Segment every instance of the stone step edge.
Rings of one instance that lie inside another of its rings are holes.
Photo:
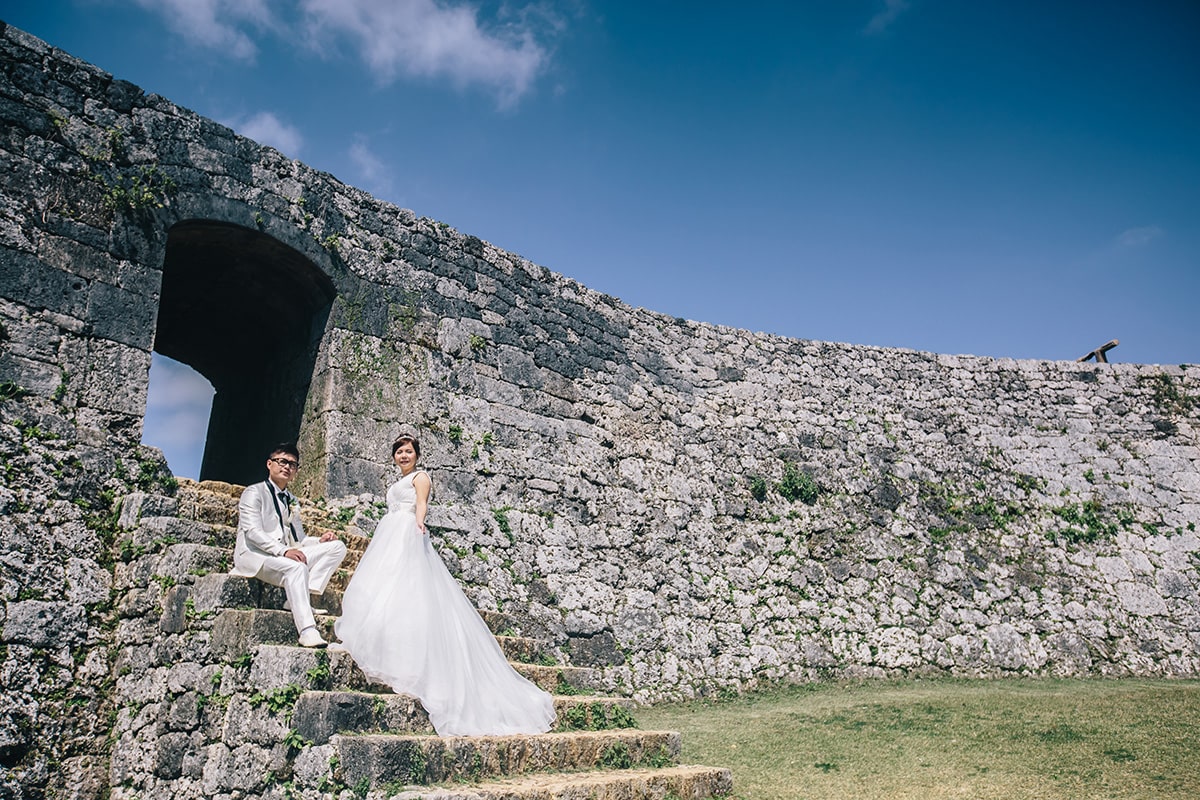
[[[282,607],[286,598],[280,587],[263,584],[254,588],[261,599],[254,605],[222,605],[222,581],[234,584],[256,580],[225,572],[212,572],[204,575],[175,577],[176,570],[163,570],[180,585],[186,585],[185,580],[192,576],[194,602],[197,610],[217,614],[228,612],[250,613],[249,612],[286,614],[291,620],[291,611]],[[497,633],[493,629],[493,636],[503,651],[511,656],[523,655],[529,658],[547,657],[554,647],[549,642],[534,637]],[[332,630],[331,626],[340,616],[343,593],[341,589],[330,587],[323,594],[310,596],[312,605],[316,608],[328,607],[328,613],[315,614],[319,626]],[[235,601],[252,601],[254,592],[240,592]],[[552,666],[559,662],[525,661],[523,663]],[[482,613],[481,617],[487,622],[490,616]]]
[[[284,609],[256,607],[244,608],[217,605],[209,599],[199,602],[193,601],[195,609],[210,615],[212,619],[213,636],[220,639],[219,655],[231,649],[245,648],[263,644],[286,646],[299,646],[292,613]],[[592,675],[592,669],[563,664],[519,660],[548,654],[549,650],[542,641],[525,637],[495,637],[497,641],[510,664],[530,680],[532,674],[542,675],[536,670],[556,670],[563,673],[563,681],[576,688],[583,688]],[[334,614],[316,614],[315,619],[319,633],[331,644],[337,643],[335,626],[338,616]],[[190,596],[192,589],[185,587],[175,593]],[[340,599],[330,595],[331,605],[340,605]],[[528,642],[536,643],[534,647],[525,647]],[[235,631],[238,635],[230,637],[225,635]],[[275,596],[281,593],[275,586]],[[558,674],[551,677],[557,682]],[[236,624],[243,619],[245,624]]]
[[[317,664],[323,653],[330,675],[329,690],[355,692],[377,695],[395,695],[390,686],[373,681],[364,674],[349,654],[343,650],[304,648],[296,644],[285,644],[258,642],[247,651],[233,648],[226,649],[225,658],[218,654],[215,661],[231,665],[243,657],[231,651],[238,650],[251,658],[255,689],[259,691],[275,690],[288,684],[295,675],[302,675]],[[594,669],[585,667],[546,667],[509,662],[513,669],[552,695],[566,697],[592,696]],[[264,671],[260,658],[281,663],[273,670]],[[309,690],[317,690],[321,687],[311,686]],[[626,699],[616,695],[614,699]]]
[[[569,695],[573,693],[589,692],[596,689],[597,673],[594,668],[568,665],[546,666],[509,661],[510,665],[521,675],[544,691],[554,694]]]
[[[586,705],[594,703],[619,706],[627,709],[633,709],[637,707],[636,702],[629,698],[617,696],[578,694],[574,695],[553,695],[556,705],[560,703],[567,705]],[[305,689],[301,695],[361,695],[369,697],[411,697],[413,696],[392,692],[374,692],[361,689],[345,688],[335,688],[333,689]]]
[[[613,729],[615,730],[550,732],[533,734],[462,735],[410,734],[355,734],[341,735],[342,739],[359,741],[384,740],[390,741],[437,742],[450,749],[463,744],[476,744],[484,742],[500,745],[517,742],[522,743],[543,739],[550,741],[572,738],[587,738],[606,739],[618,735],[624,736],[635,735],[639,737],[655,737],[668,736],[677,739],[681,735],[676,731],[661,729]]]
[[[695,765],[680,765],[654,770],[628,770],[544,773],[525,776],[521,778],[452,788],[407,786],[397,794],[390,795],[390,800],[573,800],[584,795],[602,800],[614,800],[618,798],[661,797],[669,793],[684,798],[694,799],[727,797],[733,790],[732,772],[728,769]]]
[[[285,596],[282,589],[248,577],[234,574],[227,569],[233,555],[225,547],[191,543],[174,543],[165,548],[163,561],[155,575],[172,578],[172,585],[194,585],[194,591],[201,594],[195,598],[198,610],[218,612],[226,610],[237,611],[281,611]],[[513,628],[512,619],[509,615],[485,609],[476,609],[495,636],[511,639],[515,642],[537,643],[543,650],[553,646],[548,642],[532,637],[503,633]],[[312,600],[315,606],[329,605],[340,609],[344,590],[331,582],[325,592]],[[270,605],[240,605],[255,597],[268,596]],[[224,569],[200,569],[203,565],[221,562],[222,557],[226,557]],[[230,598],[231,591],[234,604],[221,604],[221,597]],[[244,582],[248,587],[243,591],[234,585]]]
[[[348,786],[366,785],[376,787],[400,783],[429,786],[449,782],[476,782],[533,773],[667,767],[678,765],[682,735],[674,731],[624,729],[603,731],[581,731],[499,736],[455,736],[382,734],[342,735],[331,736],[330,743],[339,758],[340,779]]]
[[[395,735],[430,735],[435,733],[418,698],[405,694],[385,694],[353,689],[308,689],[301,692],[293,708],[292,724],[302,738],[316,744],[324,744],[334,735],[390,734]],[[554,696],[556,717],[553,732],[574,732],[608,730],[636,731],[636,721],[628,711],[635,704],[629,699],[586,695]]]

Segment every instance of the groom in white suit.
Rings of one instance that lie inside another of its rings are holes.
[[[301,646],[323,648],[327,643],[316,629],[314,613],[325,613],[323,609],[312,609],[310,595],[323,593],[331,577],[346,555],[347,547],[332,532],[319,537],[305,536],[296,499],[286,490],[299,468],[299,453],[294,444],[280,444],[272,450],[266,462],[268,480],[245,488],[239,502],[239,519],[232,574],[258,578],[270,584],[283,587],[288,598],[285,607],[292,611]]]

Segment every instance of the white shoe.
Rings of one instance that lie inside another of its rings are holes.
[[[299,643],[302,647],[313,648],[325,648],[329,644],[321,636],[315,628],[309,628],[300,634],[299,639]]]

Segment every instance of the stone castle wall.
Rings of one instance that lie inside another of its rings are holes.
[[[11,407],[5,425],[3,578],[6,702],[0,749],[10,770],[25,764],[39,706],[65,681],[93,687],[85,702],[104,703],[103,572],[113,535],[96,516],[108,493],[158,479],[152,455],[138,450],[151,350],[162,347],[182,306],[169,299],[167,280],[179,263],[197,269],[255,251],[241,278],[259,268],[292,277],[313,311],[311,352],[293,354],[306,390],[293,396],[295,432],[305,453],[303,492],[371,506],[388,481],[387,446],[401,425],[418,430],[436,489],[433,516],[443,553],[479,604],[521,615],[579,664],[600,667],[610,686],[644,700],[737,691],[769,681],[896,673],[1194,675],[1200,672],[1200,448],[1200,368],[997,360],[795,340],[681,320],[626,305],[478,239],[382,202],[9,28],[3,29],[0,80],[0,384]],[[76,619],[75,654],[56,652],[39,630],[63,614]],[[173,346],[200,365],[231,357],[200,334]],[[216,314],[236,292],[218,285],[203,300]],[[94,543],[80,555],[60,543],[70,530]],[[48,430],[65,444],[32,446]]]

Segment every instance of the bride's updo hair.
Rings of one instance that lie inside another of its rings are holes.
[[[421,453],[419,441],[416,436],[412,434],[402,433],[397,438],[392,445],[391,452],[394,459],[396,451],[404,444],[408,443],[412,445],[416,457],[419,458]]]

